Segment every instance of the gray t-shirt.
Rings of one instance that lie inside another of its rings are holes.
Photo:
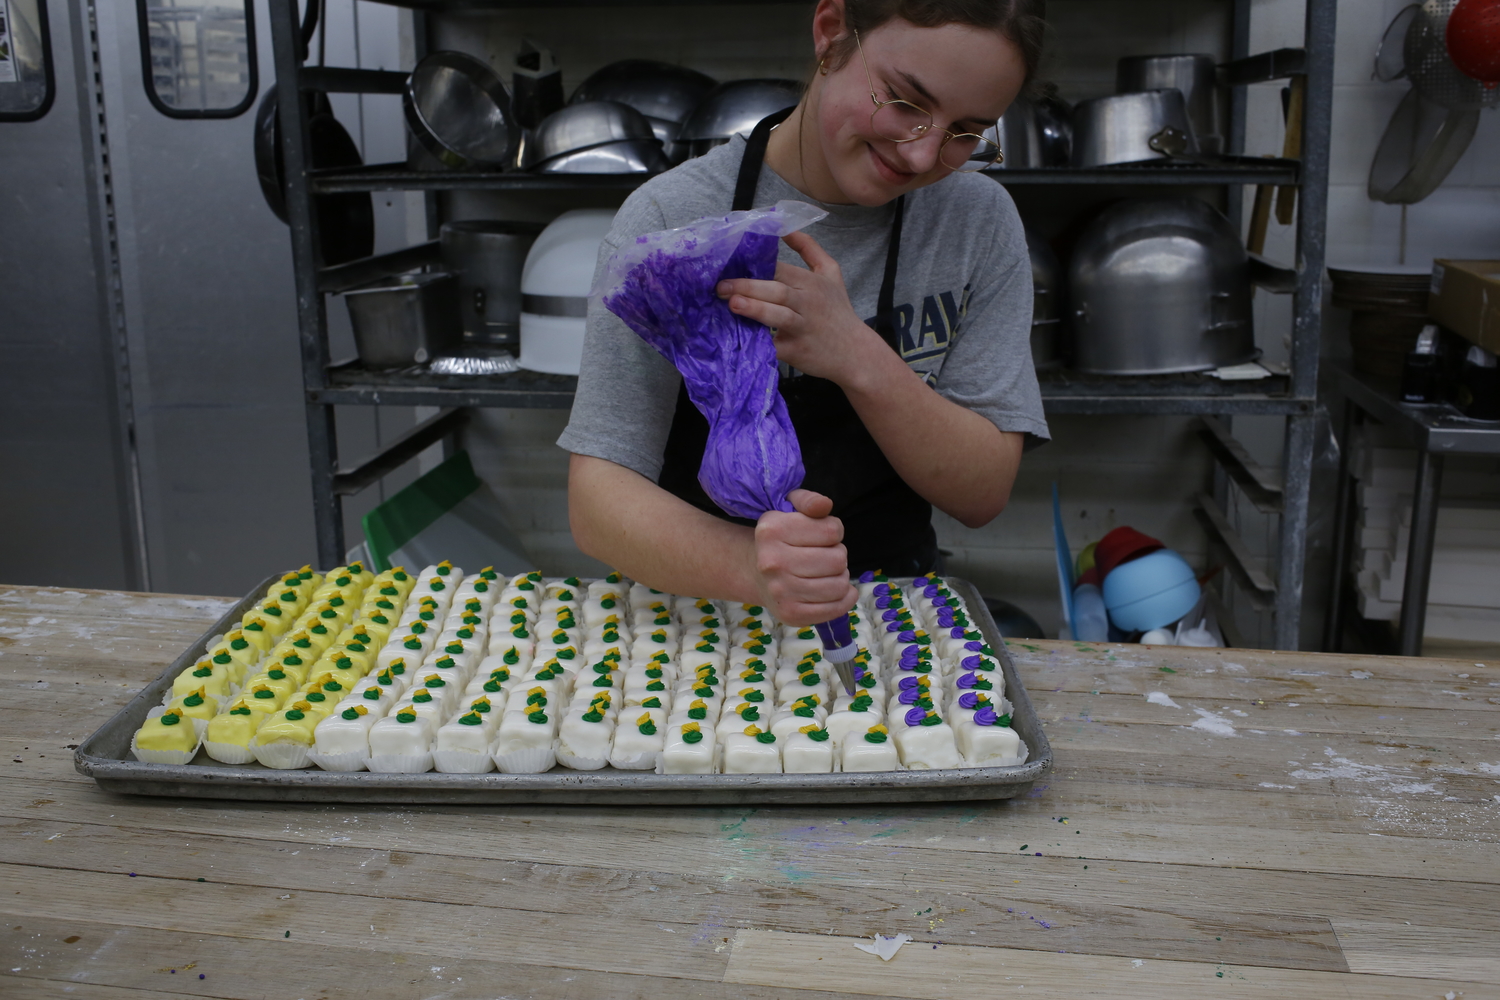
[[[894,324],[903,358],[941,395],[986,417],[1001,429],[1049,439],[1029,346],[1034,286],[1024,229],[1008,192],[991,178],[972,174],[955,174],[907,196],[894,297]],[[657,480],[682,380],[673,366],[599,303],[597,294],[590,299],[581,375],[570,421],[557,444],[569,452],[605,459]],[[729,213],[745,140],[740,137],[647,182],[625,200],[600,251],[599,269],[617,249],[641,234],[683,226],[704,217]],[[762,169],[754,203],[759,208],[788,198],[816,204],[830,214],[806,230],[839,263],[855,312],[873,318],[884,270],[893,206],[868,207],[820,204],[803,195],[767,166]],[[778,259],[802,267],[803,261],[783,243]]]

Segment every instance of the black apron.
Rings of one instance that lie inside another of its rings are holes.
[[[931,521],[931,505],[900,479],[836,382],[805,375],[781,378],[779,385],[799,440],[806,476],[801,487],[826,495],[833,501],[832,514],[843,521],[851,573],[880,569],[891,575],[920,575],[935,568],[939,554]],[[658,485],[700,509],[735,523],[753,525],[752,521],[730,517],[707,496],[697,479],[708,434],[708,422],[692,403],[684,386],[680,389]],[[791,114],[788,108],[761,121],[752,132],[739,170],[732,211],[752,209],[770,130]],[[897,200],[875,320],[869,324],[893,350],[899,350],[892,318],[894,290],[905,197]]]

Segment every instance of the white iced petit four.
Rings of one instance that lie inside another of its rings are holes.
[[[997,716],[993,709],[985,708],[974,713],[956,726],[958,748],[971,766],[982,766],[998,762],[1009,764],[1024,753],[1019,735],[1009,725],[1009,716]]]
[[[469,710],[456,715],[436,731],[434,751],[463,751],[482,754],[487,752],[498,727],[499,713],[478,711],[471,706]]]
[[[508,711],[502,716],[497,733],[494,751],[497,757],[526,750],[550,749],[556,737],[558,725],[558,715],[543,708],[534,708],[530,712]]]
[[[872,772],[898,770],[900,762],[898,752],[884,725],[877,725],[862,734],[851,734],[846,737],[840,749],[841,769],[846,772]]]
[[[740,732],[729,733],[722,742],[722,768],[724,773],[780,773],[782,769],[780,748],[776,736],[753,725]]]
[[[369,754],[368,737],[370,729],[381,716],[364,705],[354,705],[343,709],[337,713],[322,720],[314,728],[315,745],[319,754]]]
[[[590,702],[569,709],[560,725],[557,748],[560,762],[569,767],[584,767],[591,769],[602,767],[609,757],[611,743],[615,730],[615,717],[596,703]]]
[[[787,773],[831,773],[834,768],[834,748],[828,730],[814,725],[807,725],[790,733],[785,737],[782,752],[783,770]]]
[[[935,769],[964,767],[964,761],[957,748],[955,731],[933,710],[921,724],[901,726],[894,727],[892,731],[903,765],[910,769]]]
[[[835,710],[828,715],[825,724],[833,741],[840,745],[852,734],[863,734],[873,726],[881,724],[884,720],[884,714],[868,696],[858,696],[836,704]]]
[[[721,713],[719,721],[715,729],[715,739],[722,744],[731,733],[743,733],[747,726],[755,725],[764,730],[771,730],[771,710],[766,707],[744,702],[740,702],[732,705],[726,704]]]
[[[433,723],[409,708],[403,708],[373,723],[368,732],[370,755],[395,756],[414,755],[428,752],[431,746],[433,734]]]
[[[710,735],[705,735],[703,724],[691,720],[685,723],[669,725],[660,760],[661,772],[667,774],[709,774],[714,772],[717,745]]]
[[[615,730],[610,756],[610,763],[617,768],[628,769],[643,769],[654,766],[657,756],[664,747],[667,725],[667,714],[662,708],[631,708],[628,716],[622,718]]]

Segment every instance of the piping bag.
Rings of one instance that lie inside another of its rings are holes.
[[[824,217],[827,213],[803,202],[787,200],[770,207],[705,218],[680,228],[641,235],[618,250],[607,262],[597,290],[603,304],[680,371],[689,398],[709,423],[709,433],[697,479],[707,495],[728,514],[753,520],[770,510],[794,511],[786,495],[801,484],[805,474],[797,437],[778,386],[779,373],[773,337],[767,326],[733,313],[715,291],[720,280],[740,278],[773,279],[780,239]],[[823,646],[823,657],[833,664],[847,692],[855,692],[854,659],[857,651],[848,614],[815,626]]]

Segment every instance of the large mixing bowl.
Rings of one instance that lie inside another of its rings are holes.
[[[551,114],[536,128],[534,137],[536,169],[542,169],[547,160],[612,143],[631,142],[657,143],[656,138],[650,124],[641,113],[628,105],[612,101],[590,101],[570,105]]]
[[[1213,207],[1194,198],[1126,200],[1108,207],[1085,230],[1074,249],[1068,273],[1075,367],[1084,372],[1130,375],[1200,371],[1247,362],[1258,356],[1253,337],[1248,257],[1230,222]]]
[[[1034,367],[1041,370],[1057,366],[1061,361],[1060,327],[1063,306],[1062,295],[1062,274],[1058,259],[1048,242],[1028,226],[1025,231],[1028,246],[1034,286],[1034,300],[1030,344]]]
[[[653,173],[667,170],[671,166],[658,141],[652,139],[612,142],[560,155],[538,163],[532,168],[535,172],[551,174],[588,174]]]
[[[671,152],[682,124],[717,84],[712,78],[688,68],[656,60],[628,59],[607,65],[590,76],[574,91],[570,104],[598,101],[613,101],[631,106],[647,118],[657,139]]]
[[[678,138],[686,147],[689,158],[701,155],[737,134],[748,135],[757,123],[774,112],[793,106],[800,100],[802,88],[796,81],[777,79],[748,79],[728,82],[720,85],[708,94],[684,123]]]

